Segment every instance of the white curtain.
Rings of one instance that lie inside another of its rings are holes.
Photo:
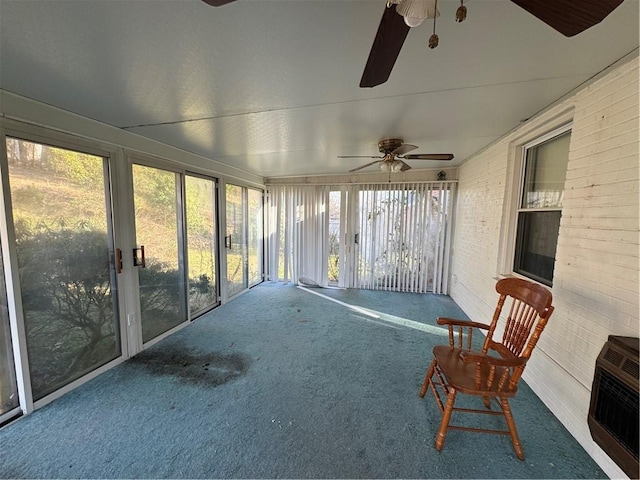
[[[381,184],[357,185],[356,192],[357,210],[359,214],[355,228],[358,240],[356,248],[355,288],[423,293],[448,293],[449,264],[453,205],[455,186],[454,182],[438,182],[436,183]]]
[[[329,223],[328,212],[329,187],[321,185],[290,186],[286,185],[273,185],[267,189],[267,279],[273,281],[297,282],[301,280],[305,282],[309,280],[323,286],[327,286],[328,230]]]

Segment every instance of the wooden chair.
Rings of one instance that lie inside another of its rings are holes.
[[[423,398],[429,386],[443,415],[436,439],[435,446],[438,451],[442,449],[448,429],[453,429],[495,434],[510,435],[516,455],[523,461],[524,455],[508,400],[516,395],[518,383],[528,360],[553,310],[551,291],[537,284],[519,278],[507,278],[497,282],[496,289],[500,296],[491,323],[487,324],[439,317],[436,323],[449,326],[449,345],[434,346],[433,359],[419,394]],[[508,430],[499,430],[450,425],[450,420],[453,412],[501,415],[505,417]],[[486,409],[459,408],[454,406],[458,393],[482,397]],[[481,351],[472,351],[472,334],[475,329],[486,330],[487,334]],[[504,324],[502,338],[493,339],[498,323]],[[504,305],[508,298],[511,305],[505,318],[501,313]],[[492,398],[500,410],[491,410]],[[446,397],[444,403],[440,393]]]

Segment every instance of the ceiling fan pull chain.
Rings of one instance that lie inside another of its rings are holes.
[[[432,49],[437,47],[439,42],[439,38],[437,34],[435,33],[436,27],[436,21],[437,15],[434,15],[433,22],[433,32],[429,39],[428,43],[428,47]],[[435,4],[434,11],[437,12],[438,0],[435,0]]]
[[[460,5],[458,8],[456,12],[456,16],[455,18],[458,23],[462,22],[466,19],[467,15],[467,8],[464,4],[464,0],[460,0]]]

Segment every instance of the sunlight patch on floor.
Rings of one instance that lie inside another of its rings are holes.
[[[343,306],[353,311],[370,318],[375,319],[374,323],[383,324],[386,322],[390,324],[402,326],[442,336],[448,336],[448,330],[444,328],[425,324],[404,318],[365,308],[347,303],[322,294],[318,291],[300,286],[297,286],[297,288]],[[351,315],[354,317],[370,321],[369,319],[361,317],[358,315]]]

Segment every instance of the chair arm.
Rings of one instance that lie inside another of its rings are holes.
[[[439,317],[436,322],[440,325],[445,325],[448,327],[449,341],[449,345],[451,349],[455,348],[456,342],[456,330],[457,332],[457,343],[459,348],[463,348],[465,333],[466,331],[466,350],[471,350],[472,344],[472,339],[474,328],[482,330],[489,330],[489,325],[475,322],[443,317]]]
[[[489,329],[489,325],[481,323],[469,321],[450,318],[444,317],[438,317],[436,322],[440,325],[447,325],[465,327],[473,327],[481,329],[487,330]]]
[[[499,358],[477,352],[469,351],[461,351],[460,356],[465,363],[484,363],[497,366],[512,367],[517,367],[525,365],[528,359],[522,357],[506,358]]]

